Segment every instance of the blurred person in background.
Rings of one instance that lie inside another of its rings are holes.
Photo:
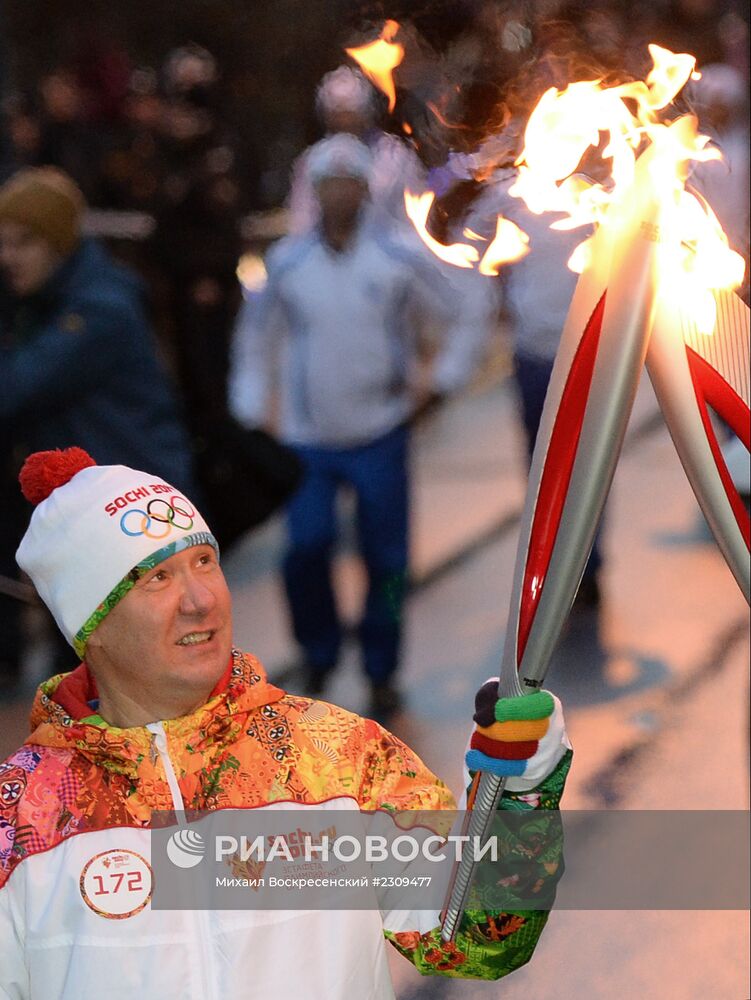
[[[743,76],[735,67],[722,63],[715,63],[701,67],[701,78],[690,83],[689,95],[693,109],[698,115],[701,130],[709,134],[722,153],[722,159],[696,163],[690,182],[708,202],[726,233],[730,246],[744,257],[746,264],[744,283],[737,291],[745,302],[749,302],[750,227],[751,221],[749,163],[749,113],[748,88]],[[743,442],[727,427],[727,438],[722,447],[723,456],[734,483],[747,506],[751,503],[751,481],[748,452]]]
[[[188,46],[171,53],[164,66],[164,92],[158,154],[162,173],[155,199],[154,263],[165,285],[166,313],[172,326],[170,353],[194,437],[221,421],[226,413],[226,386],[231,329],[240,303],[240,289],[236,274],[241,247],[239,231],[240,193],[235,174],[236,165],[233,144],[221,120],[217,88],[217,67],[212,55],[198,46]]]
[[[548,917],[562,869],[557,811],[572,757],[559,700],[544,690],[522,698],[499,699],[497,679],[484,684],[475,698],[474,729],[464,763],[507,779],[498,809],[528,814],[529,832],[514,833],[498,862],[484,865],[493,885],[508,873],[512,913],[499,900],[473,903],[452,941],[442,942],[438,911],[399,889],[398,904],[373,895],[368,909],[248,908],[176,908],[153,906],[154,866],[162,879],[153,828],[188,821],[216,810],[248,809],[258,816],[280,807],[302,825],[326,808],[366,814],[454,809],[452,793],[402,741],[375,722],[334,706],[288,693],[271,684],[257,658],[234,647],[231,598],[212,531],[192,502],[154,474],[121,466],[97,466],[82,448],[30,455],[19,476],[25,497],[36,506],[16,555],[81,661],[76,669],[44,681],[36,693],[27,741],[0,765],[0,995],[7,1000],[76,1000],[221,997],[225,1000],[394,1000],[384,937],[423,974],[498,980],[529,961]],[[538,904],[528,911],[522,897]]]
[[[742,74],[732,66],[725,64],[711,64],[700,67],[701,77],[689,83],[690,100],[699,118],[700,129],[709,134],[722,153],[722,159],[696,163],[690,181],[706,199],[722,225],[731,247],[742,255],[747,262],[744,296],[748,302],[750,201],[749,182],[749,113],[748,86]]]
[[[492,314],[489,303],[476,295],[461,299],[453,295],[441,272],[394,240],[380,225],[367,197],[373,161],[369,148],[349,134],[338,134],[318,144],[310,153],[306,168],[320,206],[321,223],[305,235],[283,239],[268,255],[268,283],[260,301],[246,303],[237,330],[230,385],[230,405],[237,419],[248,428],[268,421],[276,365],[280,387],[280,434],[295,449],[306,467],[304,482],[288,506],[289,549],[284,564],[284,578],[294,634],[304,652],[308,692],[320,694],[338,661],[343,631],[332,586],[331,565],[336,536],[335,502],[341,486],[351,487],[356,499],[359,543],[368,578],[367,598],[359,630],[364,669],[371,685],[371,712],[382,715],[396,708],[400,700],[395,677],[399,662],[408,561],[408,425],[418,407],[423,411],[467,382],[486,344]],[[414,385],[417,340],[414,322],[419,315],[437,315],[447,336],[435,361],[430,388],[419,402]]]
[[[425,183],[425,170],[416,154],[403,140],[383,131],[378,124],[378,97],[375,90],[359,71],[343,65],[323,77],[316,94],[316,109],[323,123],[327,137],[340,133],[347,133],[361,140],[370,150],[372,161],[370,181],[370,198],[373,212],[383,224],[407,223],[403,199],[404,189],[423,190]],[[314,227],[320,218],[320,204],[310,172],[310,163],[320,143],[316,143],[303,153],[294,164],[288,204],[289,214],[288,231],[292,234],[304,233]]]
[[[9,146],[7,162],[3,164],[4,174],[0,180],[4,180],[17,169],[22,167],[39,165],[42,146],[42,129],[40,112],[32,96],[26,93],[16,92],[9,95],[3,102],[3,125],[6,131]]]
[[[42,146],[38,165],[55,165],[70,175],[81,189],[88,203],[97,207],[105,205],[102,186],[103,162],[117,136],[122,120],[130,72],[130,62],[127,52],[103,30],[81,26],[73,37],[73,50],[69,58],[53,67],[52,71],[42,77],[38,86],[41,102]]]
[[[81,220],[85,205],[81,191],[67,175],[52,167],[22,169],[0,188],[0,438],[1,454],[0,574],[14,577],[13,556],[27,513],[19,502],[15,479],[24,457],[34,450],[62,447],[81,441],[92,455],[107,463],[148,466],[186,491],[193,488],[190,450],[166,376],[157,362],[151,332],[142,307],[142,291],[136,278],[115,263],[95,241],[81,239]],[[11,685],[19,679],[22,647],[18,604],[7,597],[0,597],[1,648],[0,684]]]
[[[158,89],[157,73],[147,67],[140,67],[131,74],[124,103],[122,120],[116,138],[102,160],[102,204],[112,209],[154,212],[161,177],[161,162],[159,142],[163,116],[163,101]]]
[[[131,73],[123,106],[122,119],[100,164],[101,207],[123,213],[122,220],[136,220],[139,235],[135,238],[127,227],[108,233],[108,246],[118,260],[133,268],[143,278],[148,294],[149,312],[153,320],[160,351],[174,372],[176,368],[173,324],[170,312],[171,306],[168,284],[157,259],[156,234],[156,217],[164,175],[164,166],[161,145],[161,131],[163,119],[163,97],[159,90],[158,75],[154,69],[141,66]]]
[[[101,126],[87,119],[85,95],[75,72],[66,66],[60,66],[41,78],[38,87],[41,104],[42,141],[37,165],[54,165],[73,177],[89,202],[94,203],[98,202],[101,154],[104,135]]]

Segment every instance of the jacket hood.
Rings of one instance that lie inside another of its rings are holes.
[[[33,704],[30,721],[32,732],[25,742],[32,745],[73,750],[109,771],[135,778],[140,775],[142,763],[151,755],[152,734],[145,726],[121,729],[101,722],[85,721],[93,710],[85,707],[87,693],[95,692],[87,666],[83,664],[74,672],[55,676],[40,685]],[[200,755],[214,744],[230,742],[241,733],[248,714],[281,699],[285,692],[269,683],[264,668],[253,656],[234,650],[228,670],[206,704],[193,713],[163,722],[168,739]]]

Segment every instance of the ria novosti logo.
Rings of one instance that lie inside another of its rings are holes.
[[[203,859],[205,852],[205,845],[203,837],[196,831],[188,829],[180,829],[171,835],[167,843],[167,854],[170,861],[179,868],[188,869],[197,866]]]

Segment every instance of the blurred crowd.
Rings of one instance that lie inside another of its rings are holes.
[[[404,215],[402,189],[431,187],[438,194],[430,226],[439,238],[471,219],[472,230],[484,235],[506,197],[515,146],[514,123],[550,83],[560,85],[585,66],[606,75],[643,74],[648,41],[695,54],[707,70],[687,97],[727,159],[696,178],[727,230],[732,245],[748,258],[748,19],[742,7],[717,0],[431,3],[411,13],[412,51],[398,84],[397,111],[388,118],[381,95],[350,66],[330,70],[308,102],[316,109],[319,139],[293,163],[278,157],[286,131],[281,119],[255,175],[289,174],[288,185],[249,186],[243,169],[249,154],[224,97],[233,69],[194,42],[170,50],[159,67],[141,65],[116,48],[104,59],[56,65],[29,86],[6,89],[3,103],[0,208],[0,345],[3,369],[0,439],[0,641],[0,684],[18,680],[24,643],[13,551],[28,514],[15,496],[16,471],[30,449],[81,443],[100,459],[152,469],[232,521],[231,541],[300,484],[288,512],[290,547],[284,569],[293,627],[302,651],[310,691],[320,692],[336,664],[341,636],[331,589],[335,496],[342,483],[354,490],[359,507],[360,541],[370,586],[359,635],[376,708],[394,707],[408,547],[407,428],[471,379],[502,309],[510,323],[522,418],[531,450],[573,278],[565,267],[570,241],[527,218],[518,221],[539,250],[493,286],[439,269],[422,249]],[[236,467],[244,461],[265,466],[274,500],[242,523],[220,507],[237,488]],[[254,210],[269,207],[269,190],[285,196],[283,223],[254,237]],[[256,276],[242,294],[237,263],[252,249]],[[269,256],[267,286],[260,257],[272,236],[289,235]],[[599,602],[597,549],[590,570],[589,599]],[[284,449],[245,435],[273,428]],[[448,150],[475,155],[471,170],[458,169]],[[282,387],[276,412],[267,384],[275,369]],[[439,329],[441,344],[424,347],[425,328]],[[419,365],[424,354],[433,358],[428,377]],[[55,666],[71,658],[61,647]],[[100,236],[107,251],[85,237]]]
[[[176,374],[189,411],[200,422],[222,400],[229,331],[239,303],[239,289],[235,275],[240,249],[239,221],[243,210],[233,137],[222,118],[215,57],[199,46],[189,45],[171,52],[159,72],[145,67],[129,72],[129,62],[112,55],[91,81],[82,69],[58,68],[42,79],[35,95],[12,95],[5,104],[13,167],[55,165],[75,180],[90,207],[116,214],[98,214],[99,228],[119,258],[134,266],[144,277],[162,348]]]

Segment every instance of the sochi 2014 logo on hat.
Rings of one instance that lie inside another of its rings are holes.
[[[134,537],[145,535],[153,539],[162,539],[167,537],[174,528],[188,533],[194,525],[195,509],[181,496],[175,494],[167,498],[156,498],[149,501],[145,509],[135,508],[125,512],[120,519],[121,530],[127,535]]]
[[[135,487],[126,491],[106,504],[104,510],[111,518],[119,514],[119,525],[122,532],[129,537],[139,537],[144,536],[156,540],[166,539],[174,529],[187,533],[194,527],[196,513],[195,509],[186,498],[178,494],[169,485],[157,483]]]

